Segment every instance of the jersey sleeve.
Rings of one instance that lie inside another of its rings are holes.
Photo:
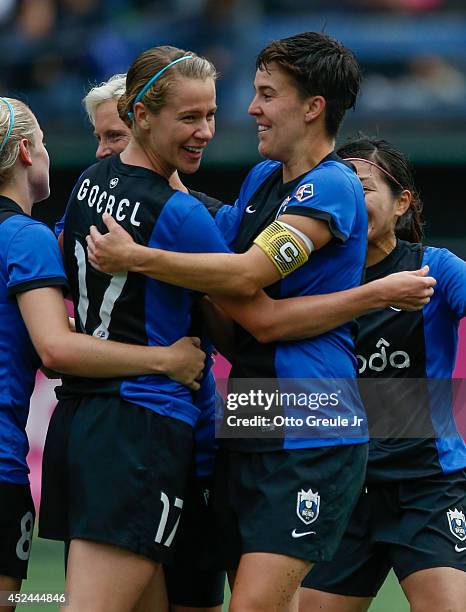
[[[203,203],[212,217],[214,218],[219,210],[224,206],[223,202],[204,193],[189,189],[189,193],[194,197]]]
[[[229,205],[225,205],[219,209],[215,217],[215,222],[225,241],[229,246],[235,241],[241,222],[243,214],[243,210],[240,205],[238,199],[233,206]]]
[[[195,253],[212,252],[221,252],[226,253],[230,252],[222,235],[212,218],[204,207],[196,205],[191,210],[178,230],[176,237],[176,250],[180,252],[190,252]]]
[[[222,235],[205,206],[192,196],[178,191],[177,190],[167,202],[155,226],[149,243],[150,247],[173,251],[194,253],[217,252],[230,252]]]
[[[8,295],[12,296],[16,294],[38,288],[53,286],[67,287],[67,281],[57,241],[49,228],[38,222],[32,222],[17,231],[10,241],[6,260],[8,277],[7,285]]]
[[[345,242],[351,234],[357,212],[357,196],[353,182],[349,180],[342,170],[333,166],[329,168],[320,168],[307,175],[296,189],[281,212],[285,214],[304,216],[327,222],[333,237]],[[363,195],[361,186],[361,196]]]
[[[437,280],[437,287],[434,288],[435,292],[440,290],[451,311],[459,318],[466,316],[466,262],[455,255],[447,249],[436,249],[437,259],[437,266],[431,266],[431,272]]]

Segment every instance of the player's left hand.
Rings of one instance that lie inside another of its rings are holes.
[[[88,259],[91,265],[98,270],[108,273],[124,272],[130,269],[131,263],[131,247],[135,245],[134,241],[128,232],[121,227],[109,214],[105,213],[102,218],[108,230],[108,234],[101,234],[95,226],[91,226],[90,233],[86,238],[87,244]]]

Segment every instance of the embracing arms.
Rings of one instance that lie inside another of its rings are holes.
[[[147,347],[102,340],[71,331],[61,291],[58,287],[42,287],[17,294],[18,305],[32,341],[45,367],[66,374],[88,377],[113,377],[149,374],[164,374],[194,389],[199,389],[199,384],[195,381],[203,371],[205,355],[200,349],[200,342],[198,338],[182,338],[169,347]]]

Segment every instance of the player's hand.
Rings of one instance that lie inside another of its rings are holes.
[[[387,307],[390,306],[401,310],[414,311],[421,309],[424,305],[428,304],[434,292],[434,287],[437,281],[433,277],[428,276],[429,268],[427,265],[422,268],[414,271],[405,271],[392,274],[376,281],[382,291],[383,299]]]
[[[86,238],[87,244],[88,259],[92,266],[98,270],[108,273],[124,272],[130,269],[132,260],[131,255],[131,250],[135,243],[129,233],[125,230],[115,221],[111,215],[104,213],[102,219],[108,229],[108,233],[102,235],[95,226],[91,226],[90,233]]]
[[[170,358],[167,373],[169,377],[194,390],[198,390],[200,387],[199,381],[202,377],[204,368],[206,355],[200,348],[201,344],[200,339],[196,337],[183,337],[169,347]]]

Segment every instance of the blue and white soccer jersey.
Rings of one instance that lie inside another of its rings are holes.
[[[0,386],[0,574],[21,579],[26,577],[35,513],[28,480],[29,471],[26,460],[29,447],[25,429],[29,410],[30,397],[33,390],[36,372],[40,362],[20,313],[16,299],[19,293],[45,287],[65,287],[67,283],[57,243],[51,231],[43,224],[28,217],[17,204],[8,198],[0,196],[0,205]]]
[[[42,536],[57,539],[80,537],[106,542],[165,563],[173,553],[192,456],[193,429],[207,401],[197,405],[190,389],[164,375],[148,375],[105,379],[67,378],[59,394],[61,400],[52,418],[45,449],[43,480],[48,506],[41,508],[40,532]],[[166,346],[191,333],[193,296],[191,291],[134,273],[104,274],[91,267],[86,256],[86,237],[92,224],[105,231],[102,216],[106,211],[130,233],[136,242],[150,247],[189,252],[229,252],[205,206],[192,196],[173,190],[162,176],[148,169],[124,164],[118,156],[101,161],[84,172],[73,191],[66,212],[63,234],[64,258],[74,304],[77,330],[95,337],[148,346]],[[65,474],[57,465],[56,457],[65,457]],[[112,475],[105,449],[111,453]],[[78,451],[79,447],[86,448],[85,454]]]
[[[366,252],[367,230],[367,215],[362,187],[353,169],[332,153],[309,172],[288,183],[282,183],[282,166],[277,162],[267,161],[257,165],[246,178],[235,206],[220,208],[215,219],[230,247],[237,252],[246,252],[260,232],[282,214],[310,217],[327,223],[333,238],[326,246],[312,253],[307,263],[282,280],[267,288],[266,292],[273,298],[283,298],[330,293],[358,286],[361,282]],[[337,407],[323,405],[319,414],[323,419],[336,414],[360,425],[339,430],[333,438],[324,427],[315,427],[309,437],[286,434],[284,440],[257,441],[258,449],[266,444],[266,448],[301,448],[366,442],[365,413],[354,383],[356,372],[353,335],[354,323],[348,323],[319,336],[298,341],[261,344],[240,326],[235,326],[236,345],[231,378],[266,378],[284,381],[292,379],[320,379],[321,392],[328,392],[333,380],[336,392],[344,385]],[[284,392],[290,392],[290,383],[282,382]],[[245,446],[251,449],[251,440]]]
[[[151,170],[123,164],[117,156],[106,159],[91,167],[82,175],[73,191],[67,209],[64,228],[64,255],[75,307],[77,330],[100,337],[126,342],[152,346],[168,346],[183,336],[190,334],[191,320],[192,292],[137,274],[103,275],[88,264],[85,254],[85,238],[92,224],[103,230],[102,213],[109,212],[141,244],[156,248],[189,252],[228,252],[227,248],[213,220],[203,204],[193,197],[172,189],[164,178]],[[60,396],[93,393],[119,395],[122,399],[194,425],[199,415],[199,409],[194,405],[191,392],[184,386],[164,376],[140,376],[117,380],[67,379]]]
[[[52,232],[43,224],[30,218],[12,201],[4,197],[0,197],[0,242],[2,246],[0,254],[0,305],[1,311],[0,324],[1,328],[0,341],[0,481],[27,485],[29,470],[26,463],[28,444],[25,430],[29,409],[29,401],[33,390],[36,372],[40,362],[20,313],[15,297],[19,293],[43,287],[55,286],[64,287],[67,283],[58,246]]]
[[[403,270],[415,270],[427,264],[437,283],[432,299],[421,311],[405,312],[390,307],[359,318],[360,332],[357,345],[359,371],[371,430],[366,492],[361,496],[333,562],[317,565],[304,581],[304,586],[334,593],[363,597],[375,596],[392,567],[400,581],[417,571],[429,568],[448,567],[466,571],[466,443],[458,432],[452,412],[452,374],[456,357],[459,320],[466,315],[466,263],[447,250],[423,246],[399,240],[394,250],[380,262],[367,269],[366,283]]]

